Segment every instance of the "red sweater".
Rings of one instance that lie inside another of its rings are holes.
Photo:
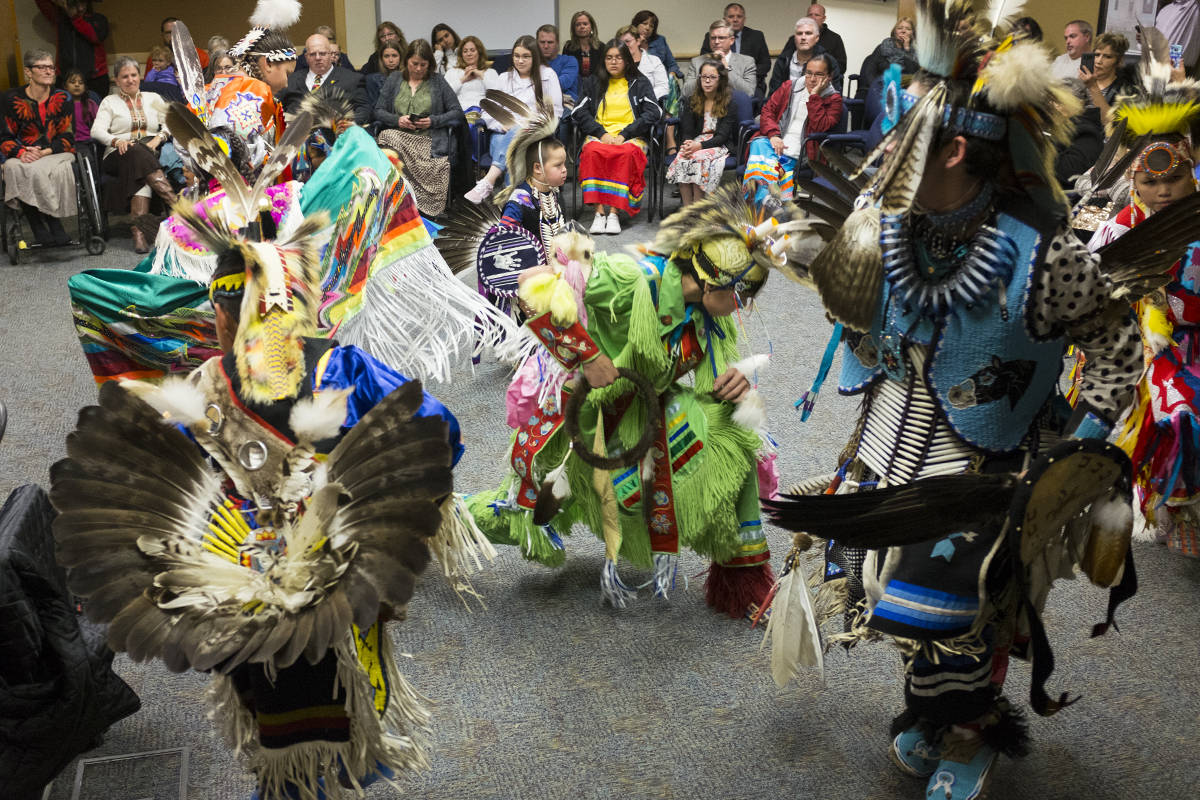
[[[836,126],[842,120],[843,106],[842,96],[835,91],[826,96],[810,95],[807,102],[807,118],[804,128],[805,134],[824,132]],[[792,96],[792,80],[787,80],[773,93],[762,108],[760,118],[760,136],[766,137],[783,136],[780,125],[788,109]],[[806,158],[811,161],[818,157],[818,142],[808,142],[806,146]]]
[[[29,98],[25,91],[27,87],[23,86],[5,93],[0,102],[0,160],[17,157],[23,149],[29,147],[50,148],[55,154],[74,152],[74,102],[65,91],[53,89],[45,102],[39,103]]]

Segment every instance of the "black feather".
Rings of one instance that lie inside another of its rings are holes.
[[[1097,251],[1102,260],[1101,267],[1117,287],[1126,289],[1128,294],[1117,298],[1115,302],[1123,309],[1136,300],[1168,282],[1168,272],[1190,243],[1196,240],[1200,224],[1200,193],[1193,193],[1157,212],[1117,239]]]
[[[943,537],[951,533],[992,525],[1003,519],[1011,502],[1016,482],[1011,475],[965,474],[930,478],[909,484],[871,491],[834,495],[784,495],[779,500],[762,501],[771,521],[783,528],[837,541],[850,546],[877,548],[915,543]]]

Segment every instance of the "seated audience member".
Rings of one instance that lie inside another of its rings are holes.
[[[1166,38],[1168,42],[1182,47],[1182,55],[1178,65],[1191,71],[1197,65],[1197,58],[1200,54],[1200,2],[1196,0],[1164,0],[1159,3],[1154,25]]]
[[[455,92],[469,123],[473,124],[480,114],[480,103],[486,91],[484,77],[489,68],[486,48],[476,36],[466,36],[459,47],[458,58],[459,66],[449,70],[445,76],[448,84]]]
[[[70,240],[59,219],[75,215],[77,209],[73,167],[74,159],[73,119],[75,107],[66,91],[54,89],[55,67],[53,56],[47,50],[32,48],[23,53],[25,85],[4,93],[0,100],[0,159],[2,163],[4,190],[3,201],[11,208],[21,208],[38,243],[44,245],[67,244]]]
[[[144,80],[148,82],[156,82],[172,84],[178,87],[179,83],[173,61],[173,54],[170,48],[159,45],[150,50],[150,60],[152,68],[147,70]]]
[[[719,60],[728,72],[731,88],[753,96],[756,92],[757,83],[755,61],[749,56],[731,52],[734,35],[728,24],[723,20],[716,20],[709,27],[710,50],[708,54],[696,56],[689,62],[685,75],[682,94],[689,97],[696,90],[698,70],[709,59]]]
[[[640,40],[642,50],[658,57],[663,63],[669,73],[682,81],[683,72],[677,63],[672,51],[664,36],[658,33],[658,27],[659,21],[657,15],[648,10],[641,10],[634,15],[631,24],[636,30]]]
[[[634,61],[634,65],[641,74],[649,79],[653,88],[655,96],[661,101],[667,97],[669,90],[668,74],[665,66],[658,57],[642,51],[636,30],[631,26],[625,26],[617,30],[616,38],[628,48]]]
[[[404,60],[404,52],[395,44],[389,42],[382,45],[378,54],[379,58],[380,71],[365,76],[364,83],[367,102],[373,112],[378,102],[382,87],[388,77],[392,74],[402,69]]]
[[[324,36],[328,41],[332,50],[337,54],[333,62],[337,66],[352,71],[356,71],[345,52],[341,50],[336,38],[336,34],[333,28],[327,25],[321,25],[314,28],[314,33]],[[298,54],[295,70],[308,69],[306,52],[302,52]]]
[[[698,201],[718,187],[731,147],[734,143],[738,123],[727,73],[721,63],[711,60],[701,66],[696,92],[680,104],[677,138],[681,140],[675,159],[668,168],[666,177],[669,182],[678,185],[683,206]]]
[[[175,192],[160,163],[160,150],[169,137],[164,127],[166,104],[158,94],[140,91],[140,74],[138,64],[129,57],[117,58],[115,73],[117,91],[101,101],[92,130],[92,139],[105,147],[102,165],[103,172],[115,178],[115,182],[105,188],[105,206],[110,212],[123,213],[127,207],[134,218],[133,239],[136,252],[143,253],[150,249],[138,221],[144,222],[149,215],[151,196],[156,193],[168,207],[176,200]]]
[[[598,37],[598,30],[595,19],[587,10],[581,10],[572,15],[570,26],[571,36],[562,48],[563,54],[573,57],[578,63],[579,84],[581,88],[587,78],[603,73],[602,43]]]
[[[1091,24],[1085,20],[1074,20],[1065,25],[1064,32],[1065,52],[1056,58],[1052,66],[1052,71],[1055,78],[1065,80],[1078,80],[1082,54],[1092,51],[1093,30]]]
[[[75,69],[67,73],[64,80],[64,87],[72,100],[74,112],[73,117],[75,134],[74,139],[77,144],[91,141],[90,129],[95,119],[99,104],[88,90],[84,74],[81,70]]]
[[[364,78],[363,74],[334,64],[339,52],[324,34],[315,33],[306,40],[305,53],[309,67],[305,69],[298,68],[289,76],[286,90],[280,98],[287,113],[298,113],[302,98],[308,93],[324,85],[336,86],[350,98],[354,108],[356,122],[360,125],[365,125],[372,119],[372,110],[366,105],[366,91],[363,84]]]
[[[595,216],[589,232],[617,234],[621,230],[617,211],[625,211],[631,218],[639,211],[642,201],[649,135],[663,115],[648,79],[638,73],[628,48],[617,39],[607,42],[604,52],[605,75],[589,81],[572,115],[572,120],[587,138],[580,154],[578,171],[585,204],[595,206]]]
[[[359,71],[365,75],[380,71],[378,59],[379,48],[385,43],[390,42],[397,45],[403,53],[407,48],[407,40],[400,28],[392,21],[383,21],[377,27],[372,55]]]
[[[1094,106],[1089,106],[1074,118],[1074,133],[1071,143],[1058,149],[1055,162],[1055,175],[1060,184],[1069,191],[1074,184],[1074,179],[1092,168],[1099,157],[1105,142],[1105,132],[1100,120],[1100,110]],[[1085,91],[1080,84],[1080,96]]]
[[[803,78],[799,81],[786,80],[769,98],[761,111],[759,132],[751,141],[748,161],[744,177],[744,185],[755,188],[758,197],[765,195],[767,185],[776,185],[785,199],[792,199],[796,171],[803,169],[806,161],[817,158],[818,147],[816,142],[804,142],[808,134],[829,131],[842,120],[843,108],[842,96],[832,87],[831,79],[834,63],[831,56],[821,53],[813,55],[806,63]]]
[[[1099,108],[1101,120],[1107,126],[1111,106],[1117,96],[1131,93],[1137,89],[1139,85],[1136,76],[1122,68],[1122,63],[1129,46],[1128,40],[1122,34],[1107,32],[1096,37],[1094,49],[1094,70],[1090,71],[1081,66],[1078,76],[1088,90],[1087,105]]]
[[[732,2],[725,6],[722,19],[728,25],[732,35],[729,51],[733,53],[748,56],[755,63],[756,87],[752,93],[761,97],[765,93],[766,77],[771,65],[771,59],[768,47],[762,32],[745,26],[746,14],[744,7],[740,3]],[[700,48],[701,56],[715,51],[710,36],[706,36]]]
[[[174,25],[180,19],[173,17],[166,17],[160,25],[161,45],[171,51],[172,32]],[[210,61],[210,51],[197,47],[196,51],[202,68],[206,68]],[[154,49],[152,48],[146,62],[144,72],[147,76],[154,69],[153,56]]]
[[[458,66],[457,51],[461,43],[460,37],[448,24],[438,23],[432,30],[430,42],[433,48],[436,72],[444,76],[448,70]]]
[[[210,53],[210,61],[209,66],[204,69],[204,79],[206,84],[212,83],[215,77],[219,75],[229,75],[236,74],[237,70],[234,60],[226,51],[220,50],[215,50]]]
[[[859,78],[856,89],[856,97],[864,98],[870,88],[883,74],[891,64],[898,64],[904,74],[914,74],[919,66],[913,46],[915,29],[913,18],[901,17],[894,26],[889,36],[883,40],[864,61],[859,73]]]
[[[563,110],[561,89],[553,69],[541,63],[541,52],[532,36],[525,35],[518,38],[512,47],[510,68],[498,75],[494,69],[488,69],[484,77],[485,88],[503,90],[532,108],[543,104],[551,107],[555,115],[561,118]],[[498,181],[505,175],[508,145],[519,130],[515,127],[508,128],[484,112],[481,117],[492,132],[489,147],[492,162],[488,171],[465,196],[468,201],[478,204],[492,194]]]
[[[797,21],[792,39],[792,47],[782,52],[775,62],[770,78],[768,95],[773,95],[784,81],[791,80],[794,84],[800,83],[804,73],[804,66],[810,58],[817,54],[823,53],[828,54],[819,42],[820,38],[820,29],[816,20],[806,17]],[[833,67],[832,84],[836,87],[841,85],[842,74],[835,59],[831,57],[831,66]]]
[[[539,27],[536,33],[538,46],[543,64],[549,66],[557,75],[564,102],[572,108],[578,99],[579,85],[579,62],[571,56],[559,53],[559,33],[556,25],[546,24]]]
[[[454,92],[444,78],[433,70],[434,55],[430,44],[421,38],[409,43],[401,70],[391,74],[384,83],[374,110],[374,118],[386,127],[378,136],[380,146],[395,151],[402,161],[405,176],[414,190],[420,211],[431,216],[438,216],[445,210],[455,138],[452,126],[465,124],[464,115]]]
[[[92,11],[90,3],[85,0],[35,0],[40,12],[56,29],[58,75],[64,75],[72,69],[80,69],[86,74],[89,88],[99,97],[107,95],[110,89],[105,42],[109,34],[109,22],[103,15]]]
[[[847,73],[848,63],[844,43],[841,36],[828,27],[825,7],[817,2],[807,8],[806,17],[813,19],[818,25],[818,32],[821,50],[830,54],[837,64],[837,75],[843,75]],[[779,57],[785,61],[792,56],[796,46],[794,38],[790,36],[781,49]],[[771,81],[775,82],[775,76],[773,72]],[[768,89],[768,93],[774,90]],[[781,76],[779,83],[783,80]]]

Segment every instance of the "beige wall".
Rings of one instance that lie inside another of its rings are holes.
[[[720,18],[727,0],[700,0],[696,2],[647,2],[643,0],[607,0],[603,3],[583,4],[583,0],[558,0],[558,22],[565,39],[567,26],[573,13],[584,7],[595,16],[602,38],[610,38],[619,27],[629,23],[634,13],[645,8],[653,9],[660,19],[659,32],[666,37],[675,56],[696,54],[710,23]],[[897,15],[897,4],[872,0],[829,0],[825,4],[830,28],[841,35],[846,45],[850,73],[857,72],[866,56],[889,34]],[[808,3],[779,0],[743,0],[747,10],[747,25],[764,32],[770,50],[776,54],[794,29],[794,23],[807,11]]]
[[[1095,29],[1099,14],[1100,3],[1095,0],[1035,0],[1026,4],[1024,13],[1035,18],[1043,30],[1045,42],[1059,55],[1064,51],[1063,30],[1067,22],[1077,19],[1088,20]]]

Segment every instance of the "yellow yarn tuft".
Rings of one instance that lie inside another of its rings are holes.
[[[1113,109],[1113,122],[1123,118],[1127,121],[1126,140],[1148,134],[1177,133],[1181,135],[1188,135],[1193,120],[1200,112],[1200,103],[1193,101],[1185,102],[1159,103],[1144,105],[1130,104]]]
[[[559,274],[552,272],[544,272],[531,277],[521,284],[518,293],[520,299],[538,315],[549,311],[554,325],[565,326],[578,322],[578,312],[575,295],[569,284]]]

